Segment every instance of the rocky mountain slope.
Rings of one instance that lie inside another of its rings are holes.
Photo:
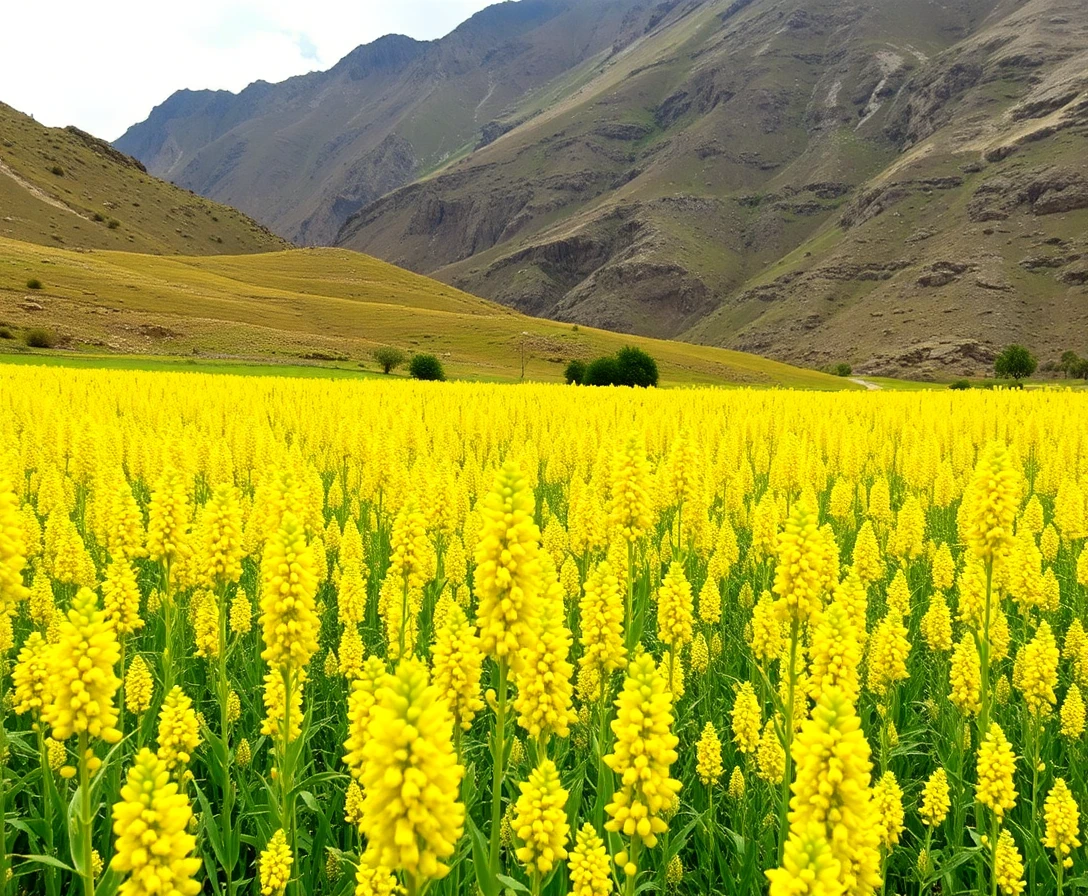
[[[191,193],[149,175],[142,164],[101,140],[75,128],[50,129],[0,102],[0,237],[57,247],[118,249],[151,253],[197,255],[258,252],[285,248],[286,242],[236,210]]]
[[[480,12],[443,39],[425,43],[395,34],[356,49],[328,71],[297,77],[276,85],[259,81],[236,95],[223,91],[179,91],[121,137],[115,146],[143,160],[151,171],[199,193],[228,202],[265,222],[283,236],[303,244],[329,244],[350,215],[385,193],[472,151],[476,145],[502,130],[493,120],[513,102],[522,100],[606,49],[651,13],[627,17],[640,6],[636,0],[523,0],[498,4]]]
[[[323,182],[300,201],[293,153],[320,136],[280,98],[277,139],[255,138],[270,116],[231,123],[237,101],[217,100],[226,134],[193,150],[180,140],[213,125],[206,114],[155,115],[119,143],[158,169],[207,194],[230,199],[287,233],[365,251],[530,313],[631,332],[678,337],[815,365],[844,360],[872,373],[951,374],[981,372],[1003,342],[1023,340],[1047,357],[1088,347],[1088,11],[1082,0],[674,0],[667,2],[526,0],[490,9],[445,40],[421,47],[392,39],[402,73],[368,96],[414,97],[394,124],[386,117],[365,153],[355,135],[377,126],[369,105],[350,116],[338,161],[315,164]],[[312,116],[334,113],[298,80],[249,88],[268,96],[297,92]],[[417,96],[445,90],[467,95],[462,104],[428,105]],[[464,62],[457,76],[434,77],[438,58]],[[247,197],[230,191],[258,175],[264,186]],[[589,30],[571,28],[572,17],[591,9]],[[494,85],[496,93],[469,117],[466,110]],[[193,174],[224,165],[224,181]],[[173,173],[162,167],[173,153],[185,164]],[[562,60],[547,52],[578,39]],[[282,204],[274,214],[246,203]],[[503,19],[491,33],[481,25]]]

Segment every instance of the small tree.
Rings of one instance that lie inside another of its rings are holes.
[[[582,360],[574,359],[569,362],[565,370],[564,376],[567,384],[582,384],[585,378],[587,366]]]
[[[617,353],[615,360],[617,371],[617,384],[635,387],[656,387],[659,380],[659,371],[655,360],[646,352],[636,347],[626,346]]]
[[[423,381],[445,381],[444,367],[436,356],[428,354],[417,354],[412,357],[409,366],[409,372],[412,378]]]
[[[1071,377],[1088,380],[1088,359],[1078,359],[1077,363],[1069,370],[1069,374]]]
[[[1018,383],[1023,379],[1030,376],[1036,371],[1038,364],[1037,359],[1022,345],[1014,344],[1006,347],[997,358],[994,364],[995,374],[1002,379],[1013,379]]]
[[[616,359],[610,355],[593,360],[587,367],[583,379],[583,384],[591,386],[606,386],[618,384],[619,371]]]
[[[1080,367],[1082,360],[1076,352],[1070,350],[1063,353],[1059,363],[1059,369],[1068,376],[1075,376],[1075,371]]]
[[[833,367],[831,372],[836,376],[841,377],[849,377],[852,373],[852,366],[846,363],[839,363]]]
[[[407,361],[407,354],[398,348],[387,346],[377,348],[373,353],[373,358],[381,368],[384,374],[388,375],[395,369],[401,366]]]

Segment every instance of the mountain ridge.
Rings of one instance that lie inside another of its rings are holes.
[[[441,40],[410,48],[413,58],[374,95],[385,99],[335,119],[343,84],[307,75],[271,89],[277,109],[201,148],[185,169],[194,189],[244,204],[239,178],[265,153],[284,173],[284,189],[264,191],[259,216],[306,243],[330,243],[370,253],[529,313],[630,332],[668,336],[749,350],[815,367],[845,360],[873,373],[928,375],[982,372],[1003,341],[1024,340],[1045,356],[1088,341],[1083,263],[1087,201],[1082,201],[1088,92],[1088,10],[1074,0],[898,0],[669,0],[663,4],[628,0],[524,0],[487,8]],[[314,141],[313,121],[290,114],[306,96],[340,132]],[[293,162],[305,156],[315,187],[298,209]],[[323,143],[319,152],[291,153],[294,139]],[[282,127],[271,142],[259,131],[278,116]],[[369,88],[382,79],[367,70]]]

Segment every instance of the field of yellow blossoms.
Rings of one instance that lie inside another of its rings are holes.
[[[826,395],[776,391],[668,391],[324,381],[0,367],[0,889],[11,893],[145,896],[369,894],[753,894],[1062,893],[1088,886],[1079,811],[1088,794],[1085,756],[1088,404],[1062,391]]]

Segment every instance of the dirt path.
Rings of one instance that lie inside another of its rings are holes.
[[[54,197],[46,193],[38,187],[22,178],[0,160],[0,173],[6,175],[37,199],[51,206],[85,220],[89,219]]]
[[[878,384],[859,378],[851,378],[850,381],[859,385],[863,386],[870,391],[879,391],[883,388]]]

